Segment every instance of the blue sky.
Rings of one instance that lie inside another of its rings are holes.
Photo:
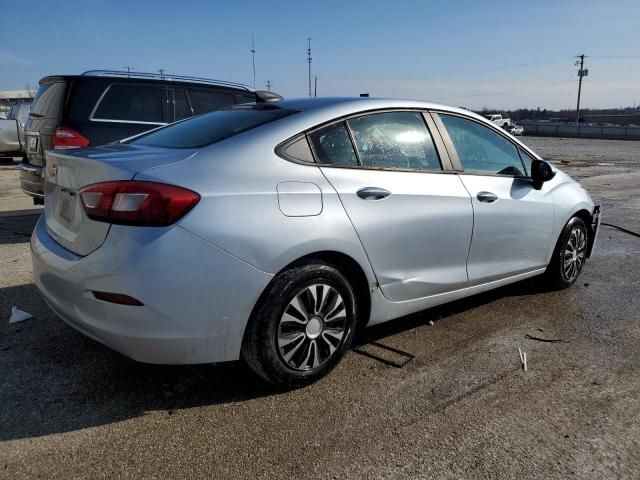
[[[76,73],[93,68],[120,69],[125,65],[134,65],[138,71],[157,71],[160,67],[170,72],[252,83],[251,36],[255,35],[257,88],[264,88],[265,80],[272,80],[274,90],[288,97],[307,95],[306,38],[312,37],[313,75],[318,75],[318,95],[356,95],[364,91],[376,96],[425,99],[474,108],[491,107],[574,108],[577,89],[575,55],[585,52],[590,73],[583,86],[583,107],[627,106],[640,101],[640,2],[636,0],[477,1],[465,0],[433,1],[290,1],[253,2],[96,0],[74,1],[66,0],[22,2],[4,0],[0,50],[0,89],[17,89],[36,84],[41,76],[57,73]]]

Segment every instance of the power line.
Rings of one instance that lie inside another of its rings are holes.
[[[640,55],[591,55],[590,58],[640,58]]]

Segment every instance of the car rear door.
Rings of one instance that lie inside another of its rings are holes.
[[[54,129],[59,126],[68,84],[67,80],[61,79],[41,84],[34,100],[25,129],[25,147],[29,165],[36,167],[41,167],[45,164],[44,152],[52,147]],[[38,190],[40,187],[40,181],[37,177]],[[39,177],[39,171],[36,176]]]
[[[427,124],[432,121],[416,111],[393,111],[364,115],[339,122],[312,132],[308,136],[321,170],[336,190],[360,238],[374,270],[383,294],[389,299],[397,302],[430,296],[464,287],[467,283],[466,260],[471,238],[473,220],[470,198],[458,176],[452,171],[445,152],[439,156],[435,143],[441,144],[441,138],[432,136]]]
[[[442,133],[453,163],[460,171],[459,176],[471,196],[474,216],[473,238],[467,264],[470,285],[483,283],[542,268],[548,263],[548,256],[554,221],[554,208],[552,195],[547,186],[537,191],[528,175],[529,158],[523,163],[525,152],[499,132],[472,118],[453,114],[438,113],[433,115]]]

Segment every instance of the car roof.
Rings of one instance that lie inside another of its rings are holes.
[[[286,99],[272,103],[282,108],[297,110],[317,116],[326,116],[327,119],[374,110],[395,109],[405,109],[436,110],[457,113],[486,121],[484,117],[462,108],[418,100],[365,97],[312,97],[306,98]]]
[[[78,75],[51,75],[42,78],[39,83],[44,84],[62,80],[72,79],[93,78],[102,78],[117,79],[121,81],[140,81],[140,80],[165,84],[183,84],[211,86],[227,88],[244,91],[251,93],[255,92],[255,90],[243,84],[228,81],[199,77],[168,74],[147,73],[143,72],[130,72],[110,70],[90,70]]]

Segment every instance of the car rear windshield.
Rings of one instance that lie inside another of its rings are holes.
[[[215,111],[182,121],[151,132],[128,142],[132,144],[168,148],[201,148],[231,137],[238,134],[291,115],[299,111],[275,107],[269,108],[255,108],[233,108]]]
[[[60,117],[66,86],[66,82],[61,82],[57,82],[41,84],[33,102],[31,109],[32,116],[37,117],[42,117],[51,119]]]

